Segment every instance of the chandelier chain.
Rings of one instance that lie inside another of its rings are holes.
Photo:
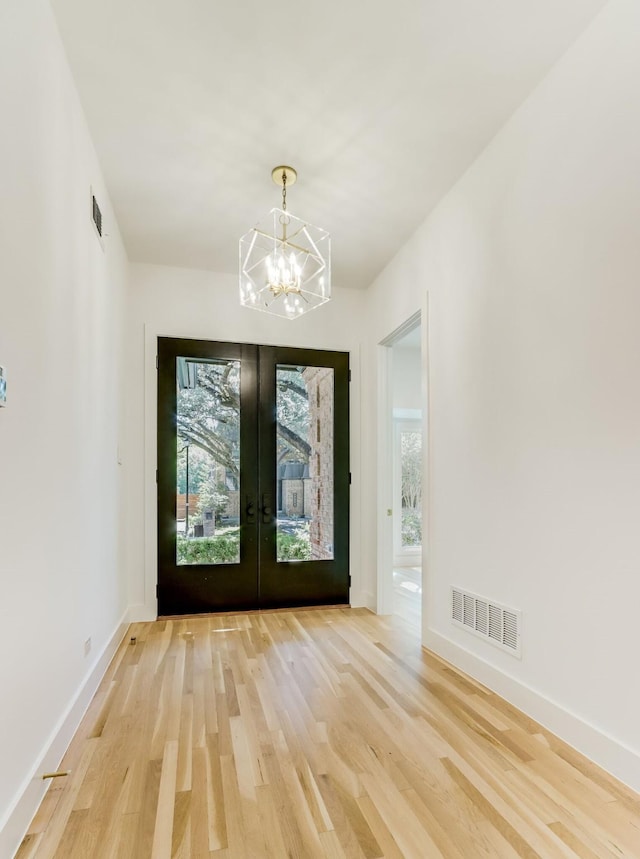
[[[283,183],[282,198],[282,208],[286,213],[286,197],[287,191],[286,186],[287,178],[286,174],[286,170],[283,170],[283,174],[282,179]]]

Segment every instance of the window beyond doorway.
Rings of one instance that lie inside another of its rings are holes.
[[[422,423],[417,420],[395,420],[394,425],[394,466],[393,470],[394,494],[394,565],[417,565],[421,563],[422,540]]]

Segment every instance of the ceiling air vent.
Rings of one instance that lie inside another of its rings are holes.
[[[456,587],[451,588],[451,619],[453,623],[481,637],[517,657],[521,657],[521,612],[507,607],[496,602],[479,596]]]

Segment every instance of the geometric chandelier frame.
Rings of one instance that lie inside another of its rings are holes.
[[[290,166],[279,166],[272,170],[272,180],[282,187],[282,208],[274,208],[263,220],[241,237],[239,244],[240,268],[239,281],[240,301],[242,305],[284,318],[295,319],[329,301],[331,297],[331,249],[330,235],[327,231],[291,214],[287,209],[287,187],[295,183],[298,174]]]

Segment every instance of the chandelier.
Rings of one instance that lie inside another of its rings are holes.
[[[239,281],[240,301],[242,305],[281,317],[294,319],[330,300],[331,294],[330,259],[330,233],[287,212],[287,188],[297,181],[297,171],[289,166],[277,166],[272,171],[272,180],[282,187],[282,207],[272,209],[268,216],[242,237],[239,242],[240,272]]]

